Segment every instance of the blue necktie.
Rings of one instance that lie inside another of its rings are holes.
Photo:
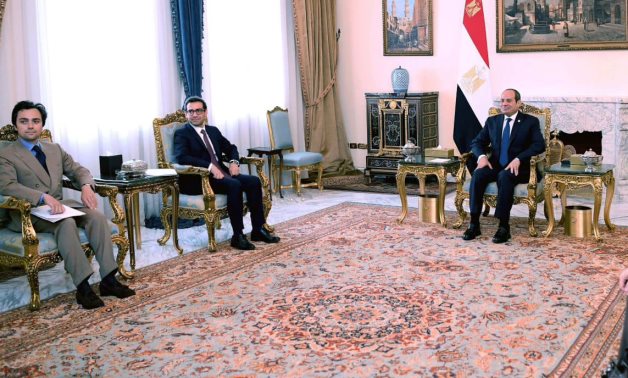
[[[509,162],[508,151],[510,135],[510,126],[511,118],[506,118],[506,123],[505,128],[503,131],[500,154],[499,158],[499,162],[502,167],[505,167]]]
[[[48,168],[46,162],[46,157],[39,145],[35,145],[32,149],[35,153],[35,156],[47,173],[49,173]]]

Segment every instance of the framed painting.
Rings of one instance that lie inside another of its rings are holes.
[[[429,56],[433,55],[432,0],[382,0],[383,16],[383,30],[384,52],[384,56],[411,55],[424,55]]]
[[[627,17],[626,13],[628,0],[497,0],[497,52],[557,51],[574,50],[591,50],[628,49]]]

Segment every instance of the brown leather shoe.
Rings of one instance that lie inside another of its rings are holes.
[[[255,245],[248,241],[245,235],[241,234],[237,234],[232,237],[231,242],[231,246],[234,248],[241,250],[253,250],[256,248]]]

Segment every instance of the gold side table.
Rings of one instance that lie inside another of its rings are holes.
[[[614,165],[610,164],[603,164],[598,166],[594,166],[592,172],[587,172],[584,166],[575,165],[567,166],[562,166],[559,162],[549,167],[545,172],[545,176],[544,193],[548,219],[548,223],[547,230],[542,233],[546,237],[552,233],[555,223],[553,206],[552,205],[552,190],[555,186],[560,193],[562,212],[563,213],[559,223],[563,223],[566,204],[566,193],[568,189],[572,189],[589,186],[593,188],[594,199],[593,216],[593,233],[596,240],[600,241],[602,240],[599,229],[599,218],[602,199],[602,186],[606,186],[606,195],[604,213],[604,217],[605,223],[609,231],[614,231],[615,227],[610,220],[610,209],[614,193],[615,181],[613,174]]]
[[[178,208],[179,198],[178,175],[172,175],[170,176],[145,176],[138,178],[120,179],[103,177],[94,179],[96,183],[109,185],[117,187],[119,193],[123,195],[124,200],[125,214],[128,232],[130,264],[131,270],[129,273],[132,278],[136,263],[135,258],[135,249],[141,249],[141,223],[139,217],[139,193],[145,192],[154,193],[169,191],[173,198],[172,225],[173,244],[180,256],[183,252],[178,243]],[[164,245],[169,238],[171,231],[167,222],[164,222],[165,232],[164,236],[158,240],[160,245]],[[118,256],[119,264],[123,262],[126,255]]]
[[[402,210],[401,214],[397,220],[397,224],[401,224],[407,215],[408,209],[405,180],[408,173],[415,175],[419,180],[419,194],[425,195],[425,177],[429,175],[436,175],[439,185],[439,197],[438,202],[440,223],[445,227],[447,226],[446,219],[444,212],[444,202],[446,191],[446,177],[448,173],[455,177],[455,175],[460,165],[458,157],[446,158],[438,158],[426,157],[423,155],[412,155],[405,159],[398,162],[396,181],[402,205]]]

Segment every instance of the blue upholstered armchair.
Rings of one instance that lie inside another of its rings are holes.
[[[297,195],[301,195],[301,187],[316,186],[319,190],[323,190],[322,179],[322,174],[323,168],[322,163],[323,157],[321,153],[304,151],[305,152],[295,152],[290,129],[287,110],[276,106],[273,110],[267,111],[267,122],[270,135],[271,148],[284,150],[282,171],[285,170],[292,172],[292,185],[283,186],[279,173],[279,165],[281,162],[275,159],[271,169],[274,179],[275,185],[282,185],[281,188],[296,188]],[[317,172],[317,178],[315,182],[304,184],[300,181],[302,172],[311,170]]]
[[[38,272],[62,261],[53,233],[36,233],[31,222],[31,204],[27,201],[8,196],[0,196],[0,266],[24,268],[31,288],[31,301],[29,306],[30,310],[38,310],[40,306],[40,298]],[[102,185],[96,185],[96,193],[108,201],[113,213],[111,224],[112,240],[118,249],[117,259],[118,269],[121,275],[128,278],[132,277],[131,273],[127,272],[123,264],[126,255],[129,249],[129,242],[125,235],[125,222],[124,213],[117,201],[118,188],[112,186]],[[0,149],[17,139],[17,131],[13,125],[8,125],[0,129]],[[16,232],[7,228],[9,211],[15,211],[20,212],[22,232]],[[87,235],[83,229],[79,227],[79,236],[83,249],[88,257],[93,256],[93,251],[88,242]],[[53,141],[49,130],[43,130],[41,140]],[[79,190],[71,186],[71,182],[65,181],[64,187]]]
[[[529,211],[528,226],[530,235],[535,236],[539,235],[534,224],[537,210],[537,205],[544,201],[544,169],[553,163],[550,151],[551,109],[540,109],[530,105],[524,104],[520,110],[524,113],[532,115],[538,118],[541,132],[545,139],[546,151],[538,155],[532,157],[530,161],[531,167],[536,167],[537,174],[531,174],[529,182],[516,185],[514,195],[514,204],[527,204]],[[463,207],[464,200],[469,198],[469,189],[471,180],[466,178],[466,163],[469,158],[472,158],[472,153],[468,152],[462,154],[460,162],[460,167],[457,174],[457,187],[455,201],[455,205],[460,218],[452,227],[459,228],[463,223],[466,217],[466,213]],[[484,201],[486,208],[484,215],[488,215],[489,210],[489,206],[496,207],[497,195],[498,190],[496,182],[492,182],[488,186],[484,195]],[[489,108],[489,116],[500,114],[500,108]],[[560,156],[562,150],[557,154]]]
[[[174,113],[167,115],[163,118],[154,118],[153,127],[157,154],[158,168],[174,168],[179,175],[193,175],[200,176],[203,194],[197,195],[180,194],[179,201],[179,219],[195,219],[200,218],[204,219],[208,234],[208,247],[210,251],[216,251],[215,228],[220,226],[220,220],[227,217],[227,195],[214,193],[209,182],[209,170],[205,168],[177,164],[174,154],[174,132],[184,126],[187,121],[183,110],[179,110]],[[263,205],[265,218],[267,217],[272,205],[269,180],[263,171],[263,159],[252,157],[240,157],[240,162],[244,164],[251,164],[255,166],[257,175],[261,180],[263,191]],[[168,240],[170,227],[168,223],[172,212],[172,200],[168,193],[163,193],[163,207],[161,213],[161,218],[166,230],[166,234],[158,243],[163,244]],[[267,224],[263,227],[272,233],[273,227]]]

